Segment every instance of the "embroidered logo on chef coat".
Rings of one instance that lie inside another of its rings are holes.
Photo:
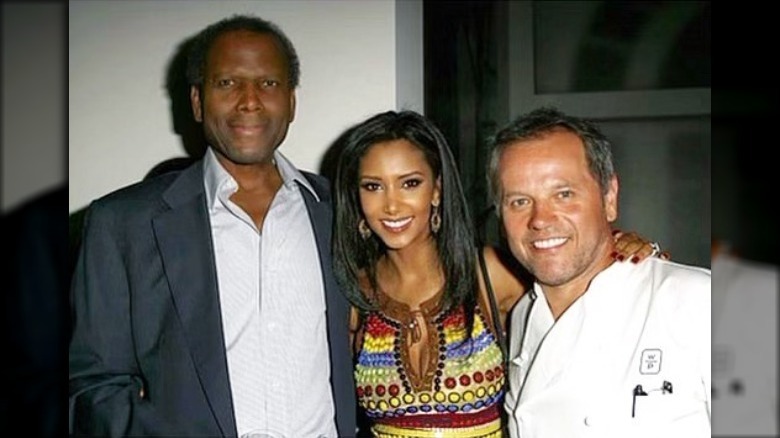
[[[661,369],[662,351],[659,349],[646,349],[642,351],[640,362],[640,374],[658,374]]]

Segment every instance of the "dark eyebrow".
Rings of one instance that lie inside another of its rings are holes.
[[[423,172],[418,171],[414,171],[406,174],[403,174],[399,176],[399,179],[405,179],[414,176],[424,176]]]
[[[398,179],[406,179],[415,176],[423,177],[424,176],[423,172],[419,171],[414,171],[404,174],[402,174],[396,177]],[[365,179],[380,180],[383,178],[379,177],[370,175],[361,175],[360,178],[361,180]]]

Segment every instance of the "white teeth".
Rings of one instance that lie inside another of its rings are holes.
[[[387,220],[382,220],[383,225],[390,228],[400,228],[411,222],[412,218],[405,218],[407,219],[395,220],[397,221]]]
[[[562,245],[564,243],[567,241],[567,238],[553,238],[549,239],[535,241],[533,242],[533,246],[538,249],[547,249]]]

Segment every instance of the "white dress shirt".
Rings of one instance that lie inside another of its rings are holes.
[[[204,179],[214,248],[227,361],[238,436],[299,438],[336,436],[335,412],[330,383],[330,368],[323,277],[313,229],[298,183],[318,198],[306,178],[277,151],[274,156],[283,184],[272,201],[260,231],[249,215],[229,199],[239,186],[218,161],[210,147],[204,159]]]

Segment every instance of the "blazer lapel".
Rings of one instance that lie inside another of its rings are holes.
[[[186,338],[201,385],[223,435],[237,435],[228,374],[215,267],[210,227],[203,184],[201,161],[184,171],[163,196],[171,209],[153,218],[153,227],[172,295],[175,308],[185,332]]]

